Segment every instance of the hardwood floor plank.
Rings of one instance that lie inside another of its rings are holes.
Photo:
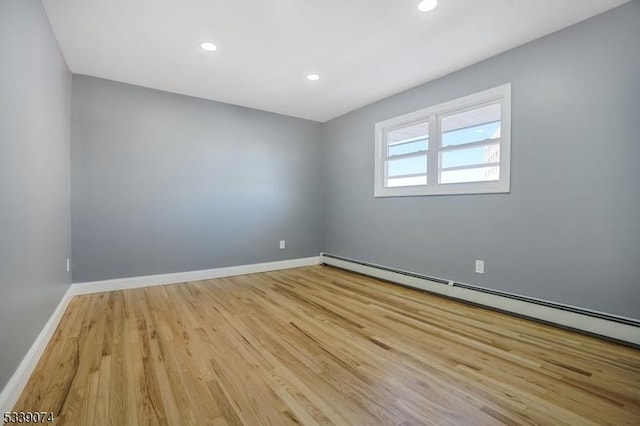
[[[640,424],[640,350],[405,288],[330,267],[316,266],[188,283],[74,297],[14,410],[19,411],[53,410],[57,424],[74,425],[323,425],[336,424],[432,425]]]

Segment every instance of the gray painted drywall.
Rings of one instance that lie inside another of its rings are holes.
[[[72,224],[73,282],[79,282],[195,270],[315,256],[320,252],[319,123],[74,74],[72,102]],[[286,240],[286,250],[279,250],[280,239]]]
[[[40,0],[1,0],[0,5],[0,301],[0,390],[4,387],[60,301],[70,283],[70,276],[66,271],[66,259],[70,257],[69,200],[69,160],[71,75],[61,54]]]
[[[633,1],[609,12],[447,76],[363,108],[322,125],[323,222],[323,251],[383,265],[640,319],[640,134],[638,130],[640,107],[640,1]],[[374,198],[374,126],[376,122],[509,82],[512,82],[512,157],[511,194]],[[485,260],[485,275],[474,274],[474,259]]]

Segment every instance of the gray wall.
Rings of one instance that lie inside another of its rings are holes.
[[[320,220],[319,123],[83,76],[74,75],[72,109],[72,216],[73,281],[77,282],[196,270],[313,256],[320,252]],[[281,238],[288,242],[285,250],[278,249]]]
[[[640,1],[634,1],[619,8],[473,66],[330,121],[323,126],[323,250],[330,253],[440,277],[632,317],[640,318],[640,135],[638,128],[640,117]],[[389,118],[508,82],[512,82],[512,173],[510,194],[414,197],[406,198],[374,198],[374,123]],[[485,259],[485,275],[474,274],[474,259]]]
[[[0,301],[0,390],[4,387],[61,299],[69,284],[70,278],[66,271],[66,259],[70,257],[69,224],[69,166],[71,77],[49,25],[44,9],[39,0],[1,0],[0,5]]]

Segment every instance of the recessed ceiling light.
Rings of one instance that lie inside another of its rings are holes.
[[[202,42],[201,45],[202,49],[212,52],[217,50],[217,46],[214,43],[210,42]]]
[[[418,9],[423,12],[427,12],[431,11],[436,8],[438,4],[438,0],[421,0],[418,4]]]
[[[315,73],[312,73],[307,75],[307,79],[311,81],[316,81],[320,79],[320,75]]]

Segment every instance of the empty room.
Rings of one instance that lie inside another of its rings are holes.
[[[640,0],[247,0],[0,0],[0,408],[4,424],[117,425],[639,425],[640,417]]]

